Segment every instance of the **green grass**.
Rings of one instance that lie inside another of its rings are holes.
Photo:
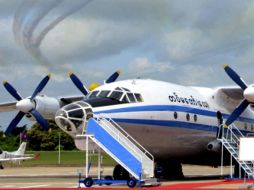
[[[75,166],[85,165],[86,161],[85,156],[85,152],[77,151],[61,151],[60,161],[60,165],[58,163],[58,151],[45,151],[37,152],[27,151],[26,154],[33,154],[40,153],[40,157],[38,159],[34,160],[26,160],[22,162],[21,166]],[[107,155],[103,154],[102,160],[102,164],[105,166],[113,166],[115,165],[115,161]],[[97,154],[90,154],[91,156],[90,158],[93,165],[97,165]],[[9,165],[6,162],[5,165]]]

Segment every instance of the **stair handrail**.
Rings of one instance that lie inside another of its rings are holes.
[[[227,142],[230,147],[232,147],[232,145],[228,143],[236,143],[235,144],[237,145],[237,149],[238,149],[240,140],[241,137],[245,137],[239,128],[237,127],[233,124],[231,124],[227,129],[226,137],[222,136],[222,140],[226,142]],[[243,166],[247,167],[245,168],[251,171],[249,172],[245,171],[248,175],[253,176],[253,173],[252,168],[249,167],[247,163],[254,165],[254,163],[251,161],[240,161],[236,155],[231,155],[234,157],[241,167]],[[235,148],[234,150],[233,148],[234,152],[236,152]],[[238,156],[238,153],[237,154]]]
[[[147,155],[153,162],[154,160],[154,158],[152,154],[139,143],[131,136],[121,127],[111,118],[106,114],[98,114],[94,117],[101,118],[102,118],[106,119],[112,123],[113,123],[116,128],[121,131],[122,134],[126,136],[125,137],[129,139],[133,143],[143,152],[143,154]]]
[[[97,119],[97,121],[102,122],[103,122],[103,123],[107,128],[107,130],[109,130],[111,134],[111,135],[115,137],[117,141],[124,143],[124,141],[119,138],[119,135],[124,135],[122,134],[118,131],[113,130],[111,125],[110,127],[107,122],[106,124],[104,119],[103,121],[104,118],[99,118],[95,117],[93,118]],[[142,160],[142,156],[139,152],[138,154],[137,152],[133,146],[131,146],[127,143],[125,143],[125,146],[128,146],[126,147],[130,149],[134,152],[136,152],[138,159],[142,161],[143,159]]]
[[[238,128],[233,124],[232,124],[228,127],[227,132],[226,138],[229,139],[229,134],[230,136],[230,139],[234,141],[234,143],[238,143],[240,139],[240,137],[244,137],[243,133],[238,129],[240,128]],[[236,133],[237,131],[238,135]],[[230,131],[230,134],[229,133]]]

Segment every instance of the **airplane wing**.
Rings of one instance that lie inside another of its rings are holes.
[[[5,102],[0,104],[0,112],[6,112],[15,111],[16,109],[16,105],[17,101],[13,101],[15,102]]]
[[[63,104],[67,104],[77,101],[83,100],[84,98],[83,94],[82,96],[76,96],[62,97],[59,98],[60,100]]]
[[[0,112],[6,112],[17,111],[16,109],[16,105],[17,101],[12,101],[14,102],[8,102],[0,103]],[[57,99],[63,104],[61,105],[64,105],[77,101],[83,100],[84,98],[83,94],[82,96],[71,96],[56,98]]]
[[[9,158],[2,158],[1,157],[0,162],[9,161],[18,161],[25,160],[34,159],[34,156],[30,157],[30,156],[27,157],[25,156],[21,157],[17,157]]]

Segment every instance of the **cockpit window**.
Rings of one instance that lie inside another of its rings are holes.
[[[123,94],[123,92],[117,91],[113,91],[110,95],[109,97],[117,100],[120,100]]]
[[[128,99],[129,97],[130,102],[136,102],[136,100],[133,94],[131,93],[127,93]]]
[[[143,97],[142,99],[141,94],[138,94],[136,93],[134,94],[138,102],[143,102]]]
[[[141,94],[132,92],[128,89],[123,87],[117,87],[113,90],[104,90],[98,91],[100,90],[92,91],[86,98],[86,99],[95,98],[95,97],[100,98],[108,98],[120,101],[122,103],[131,103],[142,102],[144,101],[141,95]]]
[[[69,110],[78,109],[80,107],[78,105],[74,104],[70,104],[66,106],[66,109]]]
[[[89,96],[89,98],[93,98],[96,97],[99,91],[95,91],[91,92],[91,94]]]
[[[101,97],[107,97],[110,92],[109,90],[105,91],[101,91],[98,96]]]
[[[81,109],[76,109],[78,110],[73,110],[68,112],[69,117],[76,118],[83,118],[84,116],[83,111],[82,113]]]
[[[130,92],[130,90],[126,88],[122,87],[123,90]]]
[[[126,94],[125,94],[122,99],[121,101],[124,103],[129,103],[129,101]]]

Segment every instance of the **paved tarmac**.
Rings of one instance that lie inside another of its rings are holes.
[[[0,170],[0,188],[47,188],[56,187],[73,188],[78,187],[78,173],[81,172],[83,177],[85,174],[85,167],[24,167],[7,167],[3,170]],[[185,175],[186,179],[185,181],[163,181],[162,185],[176,184],[181,183],[187,183],[187,182],[200,180],[205,181],[218,181],[220,176],[221,172],[220,168],[215,168],[204,166],[183,165],[183,171]],[[112,175],[113,167],[102,167],[103,175]],[[97,176],[97,168],[92,168],[89,175]],[[224,174],[230,174],[230,168],[225,166],[224,170]],[[85,187],[82,183],[80,187]],[[120,186],[116,186],[119,188]]]

